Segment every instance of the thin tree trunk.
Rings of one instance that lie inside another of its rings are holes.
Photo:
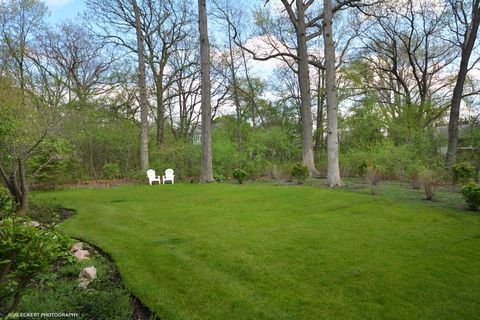
[[[329,187],[339,187],[344,186],[340,176],[339,159],[339,154],[337,108],[336,83],[335,64],[336,60],[335,55],[335,50],[333,36],[333,29],[332,25],[333,15],[332,0],[324,0],[324,12],[323,29],[325,57],[326,81],[327,115],[327,152],[328,156],[327,183]]]
[[[137,4],[136,0],[132,0],[133,9],[134,9],[136,33],[139,71],[138,70],[140,98],[141,130],[141,141],[140,150],[141,170],[145,171],[149,168],[148,141],[148,103],[146,81],[145,62],[143,37],[140,16],[140,9]]]
[[[23,278],[20,280],[15,293],[13,296],[12,304],[11,304],[10,308],[10,312],[15,312],[18,307],[20,303],[22,296],[22,295],[30,280],[30,278]]]
[[[212,148],[211,125],[211,94],[210,71],[210,52],[208,34],[207,16],[206,7],[206,0],[198,0],[199,20],[200,47],[201,67],[201,106],[202,128],[202,147],[201,164],[200,183],[206,183],[213,182]]]
[[[28,208],[28,193],[26,181],[25,167],[24,162],[22,159],[19,158],[17,159],[19,176],[20,188],[21,197],[20,206],[20,210],[27,210]]]
[[[301,104],[300,109],[301,113],[302,133],[302,156],[303,164],[308,167],[310,176],[319,174],[315,167],[313,147],[313,127],[311,107],[310,78],[309,79],[308,58],[305,24],[304,5],[303,0],[297,0],[296,2],[298,19],[296,28],[297,42],[298,66],[298,77],[301,99]]]
[[[458,125],[460,112],[460,108],[465,80],[468,72],[468,66],[470,57],[474,47],[480,22],[480,14],[479,1],[477,0],[472,6],[472,20],[468,27],[467,35],[462,47],[461,61],[456,83],[451,100],[451,104],[449,124],[448,135],[448,144],[446,158],[446,164],[449,165],[454,164],[458,142]]]
[[[317,112],[316,116],[317,120],[316,122],[315,139],[315,143],[314,150],[319,150],[323,144],[323,119],[325,98],[325,94],[324,90],[325,86],[325,80],[324,69],[319,70],[319,77],[317,85]]]
[[[163,85],[161,82],[163,77],[159,77],[160,79],[157,78],[156,88],[157,94],[156,92],[157,108],[157,127],[156,140],[157,146],[161,146],[163,144],[164,136],[164,109],[163,92],[164,90]]]
[[[98,178],[95,167],[94,160],[94,154],[92,140],[90,136],[89,138],[89,143],[90,151],[89,160],[93,176],[94,180],[97,181],[98,179]]]
[[[16,180],[13,172],[9,179],[2,165],[0,163],[0,174],[4,182],[4,183],[9,190],[11,195],[12,195],[15,200],[15,204],[18,208],[20,206],[21,198],[18,187],[16,185]]]
[[[241,126],[241,108],[238,93],[238,86],[235,68],[234,63],[233,49],[232,42],[231,30],[231,26],[232,25],[228,24],[229,51],[230,61],[230,69],[232,76],[233,94],[236,111],[236,115],[237,117],[236,122],[237,138],[239,152],[243,150],[243,142]],[[252,119],[254,117],[252,113]]]

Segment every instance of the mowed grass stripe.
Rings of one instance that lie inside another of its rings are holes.
[[[296,186],[272,186],[264,184],[240,185],[223,184],[203,185],[178,184],[171,186],[127,186],[111,189],[84,189],[39,193],[37,197],[50,199],[77,210],[78,214],[59,226],[66,233],[97,245],[113,256],[128,287],[147,305],[165,319],[434,319],[474,319],[480,317],[480,253],[480,216],[469,213],[413,203],[400,203],[382,198],[345,191]]]

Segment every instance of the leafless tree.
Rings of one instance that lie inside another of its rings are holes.
[[[452,82],[452,77],[447,71],[457,56],[451,45],[445,42],[442,37],[446,29],[445,6],[440,4],[433,6],[427,1],[416,2],[411,0],[407,0],[401,3],[386,3],[382,10],[372,10],[369,14],[372,23],[367,24],[362,38],[367,46],[364,58],[374,72],[375,77],[368,87],[377,91],[378,96],[381,100],[384,113],[392,122],[405,121],[406,126],[421,128],[427,127],[440,120],[445,114],[448,107],[448,99]]]
[[[140,116],[140,123],[141,131],[140,138],[141,142],[140,155],[140,166],[142,170],[148,169],[148,129],[149,125],[148,118],[148,101],[145,46],[145,24],[151,21],[145,19],[148,6],[146,6],[146,0],[139,3],[135,0],[86,0],[87,9],[86,15],[95,19],[88,19],[92,24],[91,31],[105,42],[114,45],[118,51],[123,50],[123,55],[126,56],[136,55],[136,59],[138,64],[138,73]]]
[[[173,76],[167,72],[167,68],[169,59],[174,52],[176,44],[186,39],[189,34],[194,33],[192,23],[194,19],[192,14],[189,9],[189,2],[182,0],[176,0],[160,1],[148,0],[145,5],[148,11],[143,20],[149,22],[143,24],[147,51],[147,61],[151,71],[155,89],[156,107],[155,117],[157,130],[156,141],[158,146],[162,145],[164,137],[165,101],[165,95],[171,83],[170,79]]]
[[[76,100],[84,103],[94,97],[98,97],[104,94],[109,88],[105,82],[105,76],[107,71],[115,60],[112,54],[106,50],[104,43],[96,41],[86,29],[80,25],[65,22],[58,26],[57,30],[46,30],[43,36],[39,38],[39,44],[35,54],[30,53],[31,58],[35,61],[36,65],[48,76],[62,83],[66,88],[68,92],[68,101]]]

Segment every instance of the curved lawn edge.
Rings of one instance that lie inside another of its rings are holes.
[[[480,293],[471,286],[480,282],[468,272],[478,267],[478,253],[471,248],[479,245],[480,224],[478,216],[444,208],[435,208],[421,204],[395,203],[377,196],[361,195],[345,190],[328,190],[309,187],[248,185],[244,186],[226,185],[198,186],[176,184],[174,188],[121,187],[100,192],[94,189],[43,194],[62,201],[77,209],[78,214],[61,225],[62,230],[96,245],[111,255],[130,291],[163,318],[220,318],[225,314],[267,318],[301,314],[305,318],[324,316],[344,317],[348,315],[379,318],[390,308],[389,314],[427,318],[468,317],[478,313],[479,305],[471,297]],[[290,243],[297,243],[296,254],[288,254]],[[447,294],[460,290],[461,301]],[[282,281],[290,283],[293,291],[282,286]],[[406,300],[416,296],[417,302],[408,304]],[[328,271],[326,278],[319,273],[322,268]],[[331,279],[346,282],[339,287]],[[306,258],[322,256],[320,260],[310,261]],[[263,256],[275,252],[270,261]],[[262,230],[260,235],[252,234],[252,230]],[[303,265],[293,263],[299,256]],[[373,277],[369,270],[375,270],[379,275]],[[285,278],[279,283],[276,273]],[[313,287],[306,284],[312,281],[317,283]],[[270,310],[268,305],[274,305],[277,310]],[[332,245],[322,247],[325,240]],[[303,278],[295,277],[294,272],[301,274]],[[320,291],[326,298],[316,296]],[[415,269],[409,261],[416,261]],[[419,278],[411,280],[413,273]],[[213,289],[206,285],[215,283]],[[343,288],[343,293],[333,288]]]

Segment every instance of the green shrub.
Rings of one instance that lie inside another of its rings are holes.
[[[13,199],[10,194],[8,190],[0,186],[0,219],[4,216],[12,212],[14,208],[14,204]]]
[[[163,146],[158,150],[152,151],[151,156],[150,167],[155,169],[158,173],[162,173],[166,168],[172,168],[175,172],[175,180],[182,180],[191,181],[192,177],[198,177],[200,174],[200,167],[199,163],[201,162],[200,153],[200,145],[191,144],[190,142],[186,142],[178,141],[178,142]],[[139,177],[142,182],[146,180],[146,173],[143,171]],[[223,173],[220,169],[218,172]]]
[[[79,313],[77,319],[81,320],[98,319],[121,320],[128,319],[132,319],[131,300],[129,292],[123,286],[112,264],[105,258],[94,253],[94,251],[87,247],[92,254],[90,259],[81,262],[62,265],[55,269],[55,273],[49,273],[44,275],[51,278],[47,282],[37,283],[26,291],[16,312],[26,312],[51,313],[72,312]],[[76,279],[83,268],[94,265],[97,270],[97,279],[90,284],[88,290],[79,290]]]
[[[233,177],[237,180],[239,184],[242,184],[247,176],[247,174],[244,170],[237,168],[233,170]]]
[[[428,168],[422,166],[419,170],[419,179],[420,183],[424,186],[424,188],[426,196],[426,200],[433,200],[435,196],[435,188],[438,182],[437,174],[432,170]]]
[[[365,176],[365,175],[367,172],[369,167],[371,167],[371,165],[368,161],[364,160],[363,160],[359,166],[358,168],[358,172],[360,176]]]
[[[462,162],[452,166],[453,178],[454,183],[464,184],[469,182],[473,182],[475,180],[476,172],[476,167],[471,164],[467,162]]]
[[[477,210],[480,206],[480,186],[474,183],[469,183],[468,185],[464,186],[461,190],[464,198],[468,205],[471,210]]]
[[[29,203],[29,206],[27,211],[27,215],[32,218],[32,219],[41,223],[56,223],[60,221],[59,213],[60,209],[61,209],[59,205],[51,201],[40,199],[33,197]]]
[[[364,177],[365,173],[369,166],[381,166],[383,171],[382,174],[384,178],[398,179],[403,177],[407,167],[411,164],[412,160],[418,158],[418,156],[413,148],[407,145],[395,145],[389,142],[370,146],[364,149],[353,149],[345,154],[340,156],[341,167],[352,175]]]
[[[410,165],[409,165],[406,171],[406,174],[409,181],[413,189],[418,190],[420,189],[422,184],[420,180],[419,173],[421,167],[417,164],[412,164]]]
[[[305,166],[301,164],[295,164],[292,168],[292,176],[297,180],[298,184],[300,184],[304,183],[308,176],[309,170],[308,172],[308,167]]]
[[[215,181],[218,182],[224,182],[226,180],[225,176],[221,175],[223,174],[219,174],[216,172],[214,172],[213,175]]]
[[[121,174],[120,166],[116,163],[106,163],[103,167],[103,173],[104,177],[108,179],[121,178],[122,175]]]
[[[40,274],[50,270],[55,262],[62,258],[72,261],[73,257],[69,252],[69,250],[72,240],[52,230],[34,227],[29,219],[23,218],[16,216],[11,216],[0,221],[0,283],[2,283],[0,291],[0,306],[2,306],[3,312],[10,312],[15,311],[19,304],[22,296],[28,286],[33,280],[37,279]]]

